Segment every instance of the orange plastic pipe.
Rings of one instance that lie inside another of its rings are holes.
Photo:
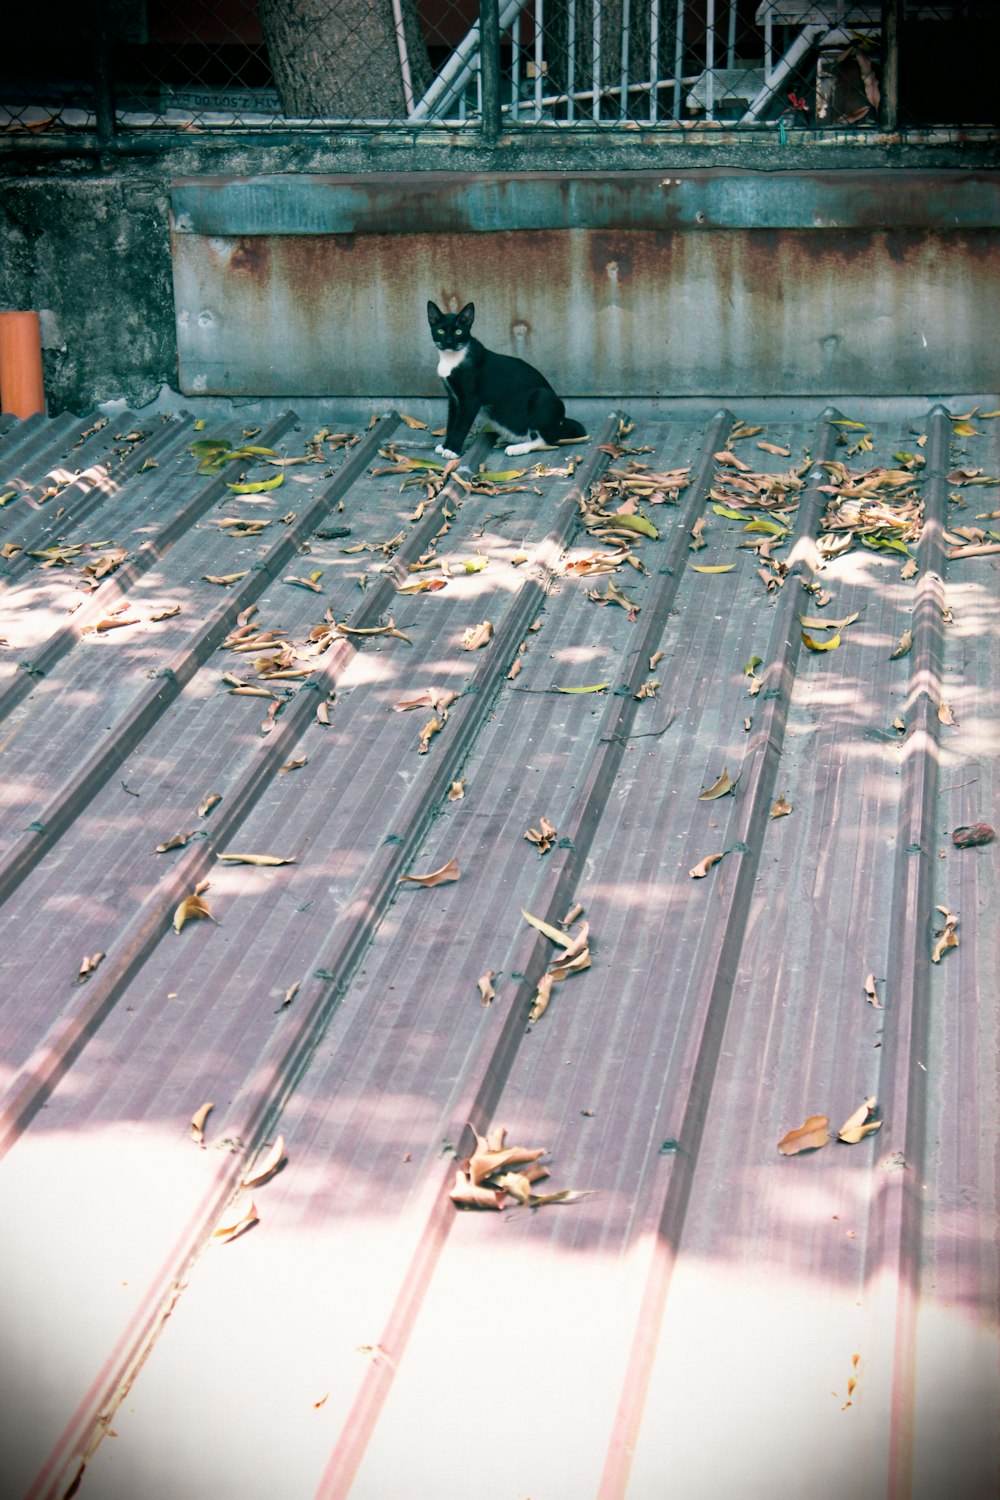
[[[0,412],[23,418],[45,411],[45,401],[42,368],[39,314],[35,311],[2,311],[0,315]]]

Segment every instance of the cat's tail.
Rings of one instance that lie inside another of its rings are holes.
[[[586,430],[577,420],[564,416],[561,421],[558,436],[560,441],[579,439],[587,436]]]

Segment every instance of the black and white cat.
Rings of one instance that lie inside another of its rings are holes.
[[[582,424],[565,416],[564,404],[541,373],[522,359],[489,351],[470,333],[475,313],[474,303],[469,303],[456,314],[445,313],[432,301],[427,302],[427,314],[433,340],[439,352],[438,371],[448,393],[448,419],[444,442],[435,451],[446,458],[458,457],[480,409],[510,442],[505,451],[508,456],[520,456],[567,439],[586,437]]]

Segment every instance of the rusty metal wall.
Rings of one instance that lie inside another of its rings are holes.
[[[1000,177],[920,174],[921,184],[874,180],[878,174],[791,174],[783,181],[716,172],[658,179],[658,200],[649,175],[510,180],[438,178],[409,186],[301,179],[284,199],[281,186],[212,180],[175,187],[172,241],[181,389],[188,394],[287,396],[436,395],[440,389],[424,309],[428,296],[449,307],[476,301],[476,334],[489,346],[536,363],[568,397],[688,395],[957,392],[989,388],[996,371],[993,319],[1000,261]]]

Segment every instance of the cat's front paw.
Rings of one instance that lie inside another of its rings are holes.
[[[459,456],[456,452],[448,448],[441,444],[437,444],[434,450],[436,454],[447,459],[454,459]]]
[[[508,445],[505,449],[505,455],[512,457],[518,457],[523,456],[530,452],[535,450],[538,445],[530,440],[522,443],[515,443]]]

